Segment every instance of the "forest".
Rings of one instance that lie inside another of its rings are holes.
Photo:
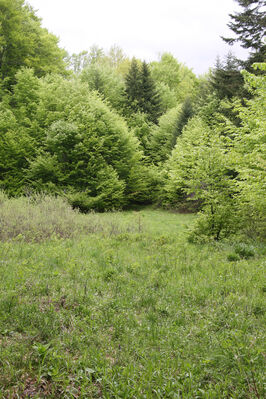
[[[265,108],[265,18],[262,8],[263,1],[238,1],[244,10],[240,15],[231,17],[230,28],[239,35],[234,39],[223,39],[229,41],[236,40],[250,50],[250,56],[245,62],[237,59],[229,52],[226,58],[217,62],[207,75],[197,77],[191,70],[168,53],[162,53],[159,60],[148,63],[135,58],[128,59],[122,49],[115,45],[107,52],[96,45],[78,54],[68,55],[58,47],[58,39],[43,27],[32,9],[21,0],[2,0],[1,5],[1,35],[0,68],[1,81],[0,126],[0,186],[8,195],[17,196],[37,192],[43,192],[65,197],[70,204],[84,212],[124,209],[134,205],[152,204],[173,209],[200,213],[195,228],[194,239],[214,238],[218,239],[237,233],[252,235],[262,235],[265,187],[263,183],[265,162],[264,154]],[[254,9],[250,15],[250,3]]]
[[[244,398],[264,398],[265,354],[265,220],[266,34],[265,2],[261,0],[236,0],[241,11],[228,16],[228,24],[233,36],[220,38],[229,44],[238,43],[250,52],[246,60],[237,59],[230,50],[225,58],[219,58],[206,74],[197,76],[191,69],[168,52],[162,52],[156,62],[127,57],[125,50],[114,44],[108,51],[95,44],[77,54],[69,54],[59,46],[59,39],[45,28],[33,8],[25,0],[0,0],[0,399],[55,398],[186,398]]]

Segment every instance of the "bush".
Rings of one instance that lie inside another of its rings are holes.
[[[227,260],[231,262],[238,261],[240,260],[240,256],[238,254],[234,253],[231,253],[227,256]]]
[[[236,254],[238,254],[241,258],[248,259],[255,256],[255,251],[253,247],[252,246],[241,243],[240,243],[236,245],[235,250]]]

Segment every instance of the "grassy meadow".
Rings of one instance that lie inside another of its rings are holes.
[[[0,398],[204,398],[263,398],[265,394],[263,386],[265,353],[264,336],[264,298],[266,290],[264,277],[265,251],[260,243],[225,242],[200,245],[190,244],[186,238],[186,230],[193,222],[194,216],[147,208],[136,211],[81,215],[67,207],[62,201],[41,198],[34,200],[0,198]]]

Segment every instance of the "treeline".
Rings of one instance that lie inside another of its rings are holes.
[[[0,0],[0,71],[1,81],[0,98],[0,187],[12,196],[43,192],[64,196],[74,206],[83,211],[121,209],[132,205],[153,203],[174,209],[201,212],[190,236],[192,240],[219,239],[234,234],[263,235],[265,180],[265,62],[265,45],[252,42],[252,35],[257,38],[257,32],[249,30],[251,37],[249,47],[252,52],[243,72],[241,62],[230,54],[204,76],[199,77],[168,53],[162,54],[159,60],[149,63],[134,58],[130,60],[119,47],[114,46],[107,52],[96,46],[79,54],[68,55],[58,47],[58,39],[44,29],[32,9],[22,0]],[[252,11],[257,25],[261,1],[238,1],[243,8],[242,18],[248,10],[248,23],[252,25]],[[258,62],[251,68],[254,58]],[[238,40],[241,35],[237,26]],[[234,24],[238,23],[235,15]]]

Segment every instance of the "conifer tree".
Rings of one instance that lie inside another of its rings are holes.
[[[211,85],[219,99],[232,99],[232,97],[238,97],[243,98],[247,94],[244,89],[244,81],[243,76],[240,71],[239,61],[229,52],[224,62],[218,58],[215,67],[212,71],[210,81]]]
[[[126,93],[128,106],[136,113],[139,109],[139,105],[141,97],[140,93],[141,91],[141,78],[137,60],[133,57],[128,74],[126,75],[125,82],[126,86],[125,93]]]
[[[173,132],[172,141],[172,148],[174,148],[176,144],[177,139],[182,133],[183,128],[185,127],[189,120],[193,115],[194,113],[191,98],[187,97],[182,106],[181,112],[180,113],[176,121],[176,126]]]
[[[126,77],[126,87],[125,91],[127,98],[127,104],[129,108],[135,112],[139,112],[147,114],[149,121],[156,123],[158,122],[158,117],[162,114],[161,109],[161,103],[159,95],[156,89],[155,84],[152,78],[147,64],[145,61],[141,64],[141,68],[139,68],[137,60],[133,57],[129,71]]]
[[[161,109],[161,104],[160,97],[156,89],[155,84],[151,76],[147,63],[144,61],[141,68],[141,101],[140,105],[143,112],[149,115],[149,120],[154,123],[157,123],[160,115],[162,114]]]
[[[243,65],[248,69],[255,62],[265,62],[266,56],[266,46],[264,40],[266,33],[266,23],[265,4],[265,0],[236,0],[243,9],[243,11],[235,14],[230,14],[231,20],[227,26],[236,34],[235,38],[223,38],[223,40],[230,44],[238,42],[246,49],[250,49],[251,53],[247,61]]]

